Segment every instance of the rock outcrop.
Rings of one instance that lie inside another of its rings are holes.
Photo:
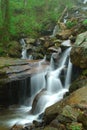
[[[71,51],[70,58],[71,56],[71,61],[74,65],[79,67],[83,69],[86,69],[87,67],[87,32],[83,32],[85,33],[82,33],[78,35],[75,43]]]

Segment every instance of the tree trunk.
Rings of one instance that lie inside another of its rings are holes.
[[[9,0],[1,0],[1,7],[2,19],[3,23],[2,27],[3,25],[2,30],[2,38],[1,39],[3,43],[7,43],[9,40],[10,35],[8,34],[10,34],[9,29],[10,31],[10,21],[9,8]]]

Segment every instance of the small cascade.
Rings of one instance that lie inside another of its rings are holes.
[[[20,41],[20,42],[22,46],[22,51],[21,55],[22,55],[21,59],[26,59],[33,60],[33,56],[31,54],[29,55],[27,54],[26,43],[24,39],[22,38]]]
[[[34,75],[31,77],[31,96],[35,97],[34,96],[42,89],[45,88],[46,84],[45,86],[45,72],[42,72],[42,73]]]
[[[24,59],[27,59],[27,55],[26,44],[23,38],[20,40],[20,42],[22,46],[22,57],[20,58]]]
[[[33,60],[33,56],[31,55],[30,54],[28,59],[30,60]]]
[[[40,66],[46,62],[46,54],[43,59],[39,61],[38,65],[39,63],[39,67],[42,67]]]
[[[64,17],[64,18],[63,22],[66,23],[67,21],[68,15],[68,11],[67,13]]]
[[[83,3],[84,4],[86,4],[87,2],[87,0],[84,0]]]
[[[54,70],[55,67],[53,58],[53,54],[52,54],[50,62],[50,70]]]
[[[60,90],[63,88],[61,87],[63,87],[61,82],[59,76],[61,72],[64,68],[66,66],[62,66],[56,70],[52,71],[48,73],[47,82],[47,91],[50,93],[56,93]]]
[[[61,67],[59,66],[64,66],[68,57],[69,57],[70,52],[71,48],[68,48],[62,55],[59,61],[59,62],[58,66]]]
[[[68,65],[67,72],[65,80],[65,88],[69,88],[71,81],[72,68],[72,63],[70,61],[70,57],[69,60]]]
[[[59,29],[58,25],[55,25],[54,30],[53,28],[53,32],[51,36],[51,37],[55,37]]]

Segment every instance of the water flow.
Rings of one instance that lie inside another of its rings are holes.
[[[23,124],[32,122],[34,120],[38,120],[38,116],[43,112],[44,112],[45,108],[49,106],[62,99],[64,94],[68,91],[68,89],[70,82],[71,70],[71,66],[70,59],[68,64],[66,64],[67,60],[67,56],[68,58],[70,53],[71,48],[68,48],[63,54],[61,57],[61,59],[59,61],[59,65],[57,69],[55,70],[50,70],[50,69],[43,72],[38,74],[32,75],[31,80],[31,102],[33,102],[33,98],[35,102],[36,100],[35,104],[33,103],[36,106],[31,106],[31,104],[30,103],[28,107],[23,106],[25,107],[22,108],[21,106],[20,109],[17,109],[13,112],[9,110],[10,112],[10,114],[6,115],[5,113],[5,119],[2,117],[0,117],[0,118],[2,121],[0,121],[1,125],[3,121],[6,125],[6,121],[7,123],[7,125],[11,126],[16,123]],[[66,76],[65,83],[64,87],[61,81],[61,74],[65,67],[66,65],[67,71],[65,78]],[[34,108],[33,113],[34,114],[29,114],[29,111],[27,111],[31,109]],[[39,66],[38,64],[39,68],[44,61],[43,59],[39,64]],[[44,88],[44,92],[40,91]],[[39,95],[39,96],[36,95],[40,94]],[[48,67],[50,68],[50,66]]]
[[[27,59],[27,55],[26,44],[23,38],[20,40],[20,42],[22,46],[22,57],[20,58],[24,59]]]
[[[84,0],[83,3],[84,4],[86,4],[87,2],[87,0]]]
[[[42,93],[41,92],[41,96],[38,96],[38,97],[37,101],[38,100],[36,104],[35,111],[34,109],[34,114],[42,113],[45,109],[47,107],[53,104],[63,98],[63,96],[68,90],[67,84],[70,83],[70,78],[68,77],[70,76],[69,71],[70,70],[71,73],[70,67],[69,67],[70,65],[66,64],[67,60],[67,58],[70,59],[68,58],[70,53],[71,48],[68,48],[63,54],[60,61],[59,66],[57,69],[53,71],[54,70],[49,70],[51,71],[47,72],[47,76],[46,78],[47,84],[45,85],[47,85],[46,89],[47,88],[46,92]],[[67,68],[67,78],[69,78],[69,80],[66,81],[66,87],[64,86],[63,85],[60,78],[61,77],[61,73],[65,67],[65,66],[68,67],[70,68],[68,69]],[[43,104],[42,106],[42,102],[43,100]],[[68,63],[70,64],[70,62]],[[35,97],[37,98],[37,96]],[[69,74],[69,76],[68,75]]]
[[[71,82],[72,67],[72,62],[71,64],[70,59],[69,57],[68,69],[67,67],[67,72],[65,80],[65,88],[68,88],[68,90]]]

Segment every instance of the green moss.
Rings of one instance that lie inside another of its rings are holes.
[[[87,76],[87,69],[85,69],[82,73],[82,75]]]
[[[70,28],[74,27],[77,23],[76,21],[67,21],[66,23],[66,27],[70,29]]]

